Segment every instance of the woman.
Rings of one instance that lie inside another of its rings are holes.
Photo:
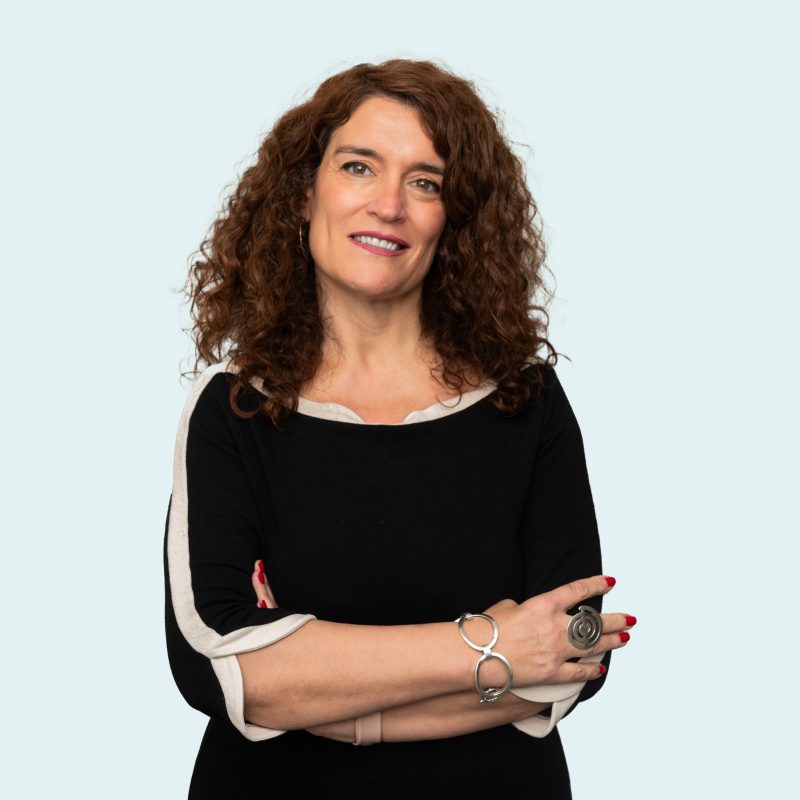
[[[545,336],[547,311],[532,298],[543,286],[544,246],[522,168],[472,84],[429,62],[399,60],[353,67],[324,81],[310,100],[285,114],[266,137],[193,266],[191,294],[199,363],[206,363],[187,400],[179,426],[164,548],[167,642],[174,677],[187,702],[210,717],[192,776],[190,798],[233,796],[247,789],[338,787],[399,796],[426,788],[535,789],[548,798],[570,798],[569,775],[555,724],[601,688],[612,650],[625,645],[633,616],[597,613],[614,580],[601,575],[600,549],[580,430],[553,368],[558,356]]]

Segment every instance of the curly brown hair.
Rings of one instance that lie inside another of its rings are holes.
[[[302,215],[304,195],[314,180],[333,130],[344,124],[362,101],[373,96],[391,97],[416,109],[422,126],[446,165],[441,194],[447,220],[422,288],[421,333],[438,351],[444,384],[459,392],[468,384],[467,374],[479,374],[498,383],[490,402],[504,414],[516,414],[528,402],[532,385],[545,386],[545,370],[554,367],[559,356],[546,337],[552,294],[543,281],[546,252],[536,204],[526,184],[524,165],[503,136],[501,119],[482,102],[473,83],[430,61],[394,59],[379,64],[361,63],[324,80],[309,100],[289,110],[279,118],[258,148],[256,162],[245,171],[198,250],[184,287],[194,325],[191,329],[197,355],[193,372],[229,357],[236,377],[231,382],[230,402],[235,414],[245,418],[261,412],[277,427],[297,408],[300,387],[314,376],[322,364],[324,326],[319,307],[314,265],[297,234],[306,223]],[[258,409],[245,411],[238,406],[237,396],[257,378],[264,390]]]

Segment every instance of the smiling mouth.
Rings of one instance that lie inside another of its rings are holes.
[[[396,242],[371,236],[361,235],[348,236],[354,243],[369,251],[385,255],[396,255],[408,249],[407,245],[402,245]]]

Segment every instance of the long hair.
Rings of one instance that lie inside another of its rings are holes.
[[[499,411],[512,416],[526,406],[532,386],[545,386],[545,370],[556,365],[558,355],[546,337],[549,316],[546,307],[553,296],[543,280],[546,252],[537,206],[527,186],[524,167],[503,136],[501,120],[482,102],[473,83],[430,61],[395,59],[378,64],[361,63],[324,80],[310,99],[282,115],[259,145],[256,162],[246,170],[196,253],[184,289],[191,306],[196,359],[193,372],[229,357],[235,369],[229,398],[234,412],[243,418],[261,412],[277,427],[297,408],[300,387],[314,376],[322,363],[324,327],[318,300],[313,262],[304,248],[302,205],[333,131],[346,122],[359,104],[371,96],[391,97],[415,109],[421,124],[446,164],[441,195],[447,218],[421,292],[421,334],[434,345],[442,363],[442,381],[456,391],[463,391],[469,373],[482,375],[498,384],[490,400]],[[257,409],[241,410],[236,396],[256,378],[265,391]]]

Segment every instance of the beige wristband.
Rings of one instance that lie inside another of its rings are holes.
[[[381,711],[376,712],[356,718],[356,731],[354,745],[369,745],[381,742]]]

